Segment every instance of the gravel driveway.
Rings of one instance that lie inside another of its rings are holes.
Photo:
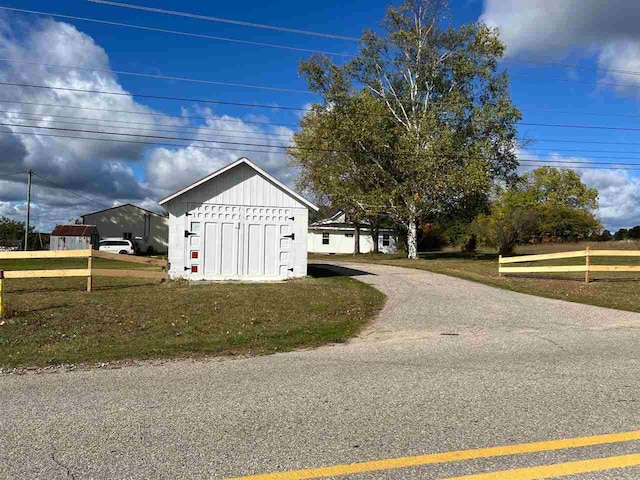
[[[518,294],[424,271],[385,266],[351,264],[332,267],[377,287],[389,297],[380,318],[347,344],[255,358],[232,360],[184,361],[107,370],[92,370],[67,373],[0,377],[0,478],[59,479],[194,479],[213,479],[464,449],[628,431],[640,429],[640,315]],[[347,475],[339,478],[368,479],[425,479],[639,452],[638,441],[593,447]],[[570,478],[640,479],[639,467]]]

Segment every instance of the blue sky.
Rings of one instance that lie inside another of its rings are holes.
[[[303,90],[306,84],[297,74],[297,63],[310,54],[264,47],[142,31],[81,21],[0,11],[0,58],[154,74]],[[220,150],[174,149],[31,136],[1,135],[0,148],[9,153],[0,159],[0,175],[29,168],[98,202],[93,203],[37,181],[34,191],[34,220],[44,229],[106,205],[130,201],[150,208],[166,193],[244,154],[289,183],[294,180],[284,155],[244,152],[240,146],[216,145]],[[457,24],[481,19],[501,28],[510,58],[544,62],[561,62],[591,67],[640,72],[640,32],[635,33],[640,6],[621,0],[564,0],[541,8],[535,0],[452,1],[452,20]],[[264,122],[296,125],[301,112],[245,108],[178,101],[164,101],[124,96],[119,98],[38,91],[24,87],[0,86],[0,98],[88,108],[114,109],[149,113],[211,117],[203,120],[0,103],[0,110],[10,110],[13,122],[76,128],[118,129],[114,119],[152,123],[141,128],[167,129],[166,135],[224,140],[257,143],[285,141],[295,128],[248,122]],[[523,122],[640,128],[640,75],[504,62],[502,66],[512,75],[512,98],[524,113]],[[212,2],[157,0],[145,5],[246,21],[358,37],[365,28],[377,27],[389,1],[313,2]],[[317,98],[307,93],[283,92],[132,77],[105,72],[82,71],[0,62],[1,80],[137,93],[285,106],[302,108]],[[240,39],[342,53],[355,53],[358,44],[352,42],[136,11],[81,1],[3,0],[0,5]],[[632,162],[640,163],[640,132],[532,126],[522,125],[520,134],[535,141],[521,154],[523,158]],[[580,170],[584,180],[601,191],[601,219],[612,229],[640,224],[640,172],[620,170]],[[24,177],[0,177],[0,214],[21,218],[24,212]],[[67,115],[101,118],[101,122],[79,120],[86,125],[63,125],[23,113]],[[589,142],[639,143],[635,145],[608,145]],[[631,89],[595,83],[628,84]]]

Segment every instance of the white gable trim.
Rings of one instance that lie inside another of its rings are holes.
[[[237,167],[241,164],[246,164],[263,176],[275,184],[283,190],[311,209],[318,211],[319,207],[310,202],[274,177],[262,169],[245,157],[243,157],[218,170],[182,189],[162,199],[158,203],[162,205],[201,185],[233,168]]]

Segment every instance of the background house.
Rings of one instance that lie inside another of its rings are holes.
[[[275,280],[307,276],[307,245],[308,209],[317,210],[317,207],[247,159],[242,158],[167,197],[159,202],[169,211],[169,274],[172,278],[181,277],[199,280],[218,280],[231,279],[254,280]]]
[[[83,250],[91,248],[98,248],[99,238],[99,233],[96,225],[57,225],[52,232],[50,238],[49,250]]]
[[[330,217],[311,224],[309,228],[308,243],[308,251],[313,253],[346,254],[354,253],[355,245],[355,229],[353,223],[346,221],[346,215],[343,211],[339,211]],[[380,253],[397,253],[398,236],[396,230],[389,228],[380,228],[378,243]],[[362,221],[360,231],[360,253],[368,253],[374,251],[374,245],[369,223]]]
[[[167,253],[168,247],[169,218],[131,204],[122,205],[84,215],[82,219],[82,224],[97,225],[101,238],[122,238],[133,241],[136,246],[136,250],[141,253]]]

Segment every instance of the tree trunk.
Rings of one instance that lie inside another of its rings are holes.
[[[360,223],[358,222],[353,222],[354,224],[354,255],[360,254]]]
[[[379,225],[376,223],[372,223],[370,229],[371,227],[371,233],[373,245],[373,252],[375,253],[379,253]]]
[[[407,229],[407,248],[408,246],[407,255],[408,259],[417,259],[417,228],[415,219],[413,219],[408,222]]]

